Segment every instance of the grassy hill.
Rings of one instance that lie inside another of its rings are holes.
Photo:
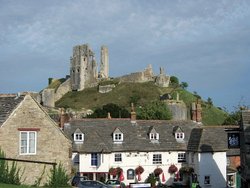
[[[171,87],[165,88],[160,87],[156,86],[153,82],[149,82],[145,83],[125,83],[117,84],[115,88],[111,92],[107,93],[98,93],[98,87],[88,88],[82,91],[76,92],[70,92],[63,96],[60,100],[56,102],[56,107],[61,107],[70,108],[78,110],[85,109],[94,109],[102,106],[109,103],[113,103],[126,108],[130,109],[131,102],[135,103],[138,107],[138,105],[144,106],[145,104],[155,100],[159,100],[161,95],[168,93],[171,93],[172,97],[176,99],[176,93],[178,92],[181,100],[185,102],[188,108],[190,108],[192,102],[197,101],[197,96],[181,88],[175,89]],[[202,102],[203,114],[203,124],[208,125],[215,125],[222,124],[225,118],[225,112],[213,106],[208,105],[205,101]]]

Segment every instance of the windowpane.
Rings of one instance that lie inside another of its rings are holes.
[[[29,132],[21,132],[20,135],[20,153],[23,154],[35,154],[36,152],[36,132],[31,132],[27,131]]]
[[[154,154],[153,157],[153,164],[161,164],[162,162],[162,158],[161,154]]]
[[[97,153],[92,153],[91,156],[91,165],[93,166],[97,166],[98,164],[98,157]]]
[[[178,153],[178,162],[186,162],[186,153]]]
[[[117,153],[119,154],[115,154],[115,162],[121,162],[122,161],[122,157],[121,153]]]
[[[210,176],[205,176],[204,179],[204,184],[210,184]]]

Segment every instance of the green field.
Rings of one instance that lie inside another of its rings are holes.
[[[30,188],[30,186],[21,185],[17,185],[5,184],[0,183],[0,187],[3,188]]]
[[[98,87],[88,88],[81,91],[68,92],[67,94],[63,96],[60,100],[56,102],[56,107],[71,108],[77,110],[86,109],[90,109],[95,110],[96,108],[100,108],[104,105],[109,103],[113,103],[123,107],[130,111],[130,107],[132,100],[137,100],[135,105],[139,106],[143,106],[148,103],[155,100],[159,100],[161,95],[168,93],[170,93],[173,98],[176,99],[177,91],[179,94],[179,98],[184,101],[189,110],[191,106],[191,103],[197,101],[197,96],[190,92],[184,89],[180,88],[175,88],[170,87],[166,88],[156,86],[153,82],[147,82],[145,83],[123,83],[117,84],[115,88],[111,92],[107,93],[98,93]],[[204,125],[219,125],[223,123],[226,117],[226,112],[212,105],[207,104],[206,100],[202,100],[202,121]]]

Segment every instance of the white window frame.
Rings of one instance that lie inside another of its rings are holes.
[[[114,133],[113,136],[113,141],[116,142],[122,142],[123,140],[123,133]]]
[[[204,175],[204,185],[211,185],[211,175]],[[207,176],[208,180],[207,182],[206,178]]]
[[[151,133],[149,134],[150,140],[159,140],[159,133]]]
[[[84,140],[84,134],[82,133],[74,133],[74,141],[77,142],[83,142]]]
[[[122,162],[122,154],[120,153],[115,153],[114,156],[114,161],[117,162]]]
[[[186,162],[186,153],[184,152],[180,152],[182,153],[178,153],[178,163],[181,163]]]
[[[37,132],[35,131],[20,131],[20,135],[19,142],[20,143],[19,150],[20,155],[36,155],[37,143]],[[32,149],[30,147],[32,143],[30,142],[32,142],[31,138],[31,134],[34,134],[34,144],[33,142],[34,147],[33,150],[35,151],[31,151]],[[27,137],[23,140],[22,141],[22,136],[25,132],[26,136]],[[23,149],[24,147],[24,151],[22,151]],[[27,143],[24,143],[25,142]]]
[[[179,140],[183,140],[185,138],[185,134],[182,132],[179,132],[175,133],[175,138]]]
[[[162,164],[162,154],[153,154],[153,161],[152,159],[153,164]]]

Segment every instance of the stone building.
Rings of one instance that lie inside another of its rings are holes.
[[[71,142],[53,120],[49,116],[31,95],[28,94],[24,95],[0,95],[0,147],[6,155],[6,158],[10,158],[15,160],[19,160],[16,167],[20,168],[21,180],[22,183],[32,185],[41,177],[41,185],[47,182],[49,178],[51,168],[53,167],[52,163],[62,164],[68,174],[71,172]]]
[[[101,57],[100,68],[99,77],[103,79],[108,79],[109,77],[109,63],[108,48],[106,46],[102,46],[101,49]]]
[[[70,64],[70,71],[71,87],[73,91],[80,91],[84,89],[85,88],[90,87],[96,84],[98,75],[97,74],[97,65],[95,59],[95,55],[88,44],[83,44],[85,45],[78,45],[73,48],[73,56],[71,57]]]

